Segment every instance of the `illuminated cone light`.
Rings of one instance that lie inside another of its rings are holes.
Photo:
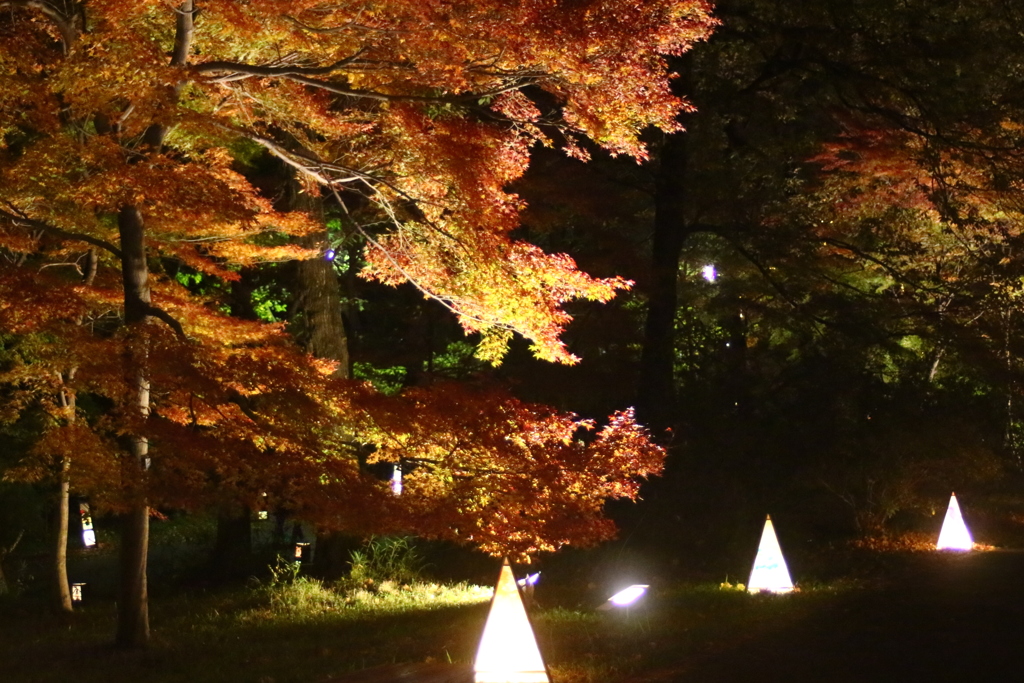
[[[951,497],[936,547],[939,550],[954,550],[969,551],[973,549],[973,541],[965,524],[954,492]]]
[[[761,592],[785,593],[793,590],[793,584],[769,515],[768,515],[763,531],[755,561],[748,583],[748,591],[752,593]]]
[[[502,567],[474,664],[475,683],[551,683],[549,678],[510,565],[507,558]]]

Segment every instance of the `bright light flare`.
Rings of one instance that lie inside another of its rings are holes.
[[[752,593],[762,592],[783,593],[792,591],[794,587],[769,515],[766,520],[752,572],[747,587],[748,591]]]
[[[325,260],[329,261],[333,261],[336,256],[336,251],[333,249],[327,249],[324,254]]]
[[[474,683],[550,683],[525,607],[510,566],[506,558],[498,580],[474,665]]]
[[[701,272],[704,279],[709,282],[715,282],[717,278],[718,274],[714,265],[704,265]]]
[[[620,607],[630,606],[639,600],[646,592],[649,586],[645,584],[634,584],[620,591],[614,595],[608,600],[608,604]]]
[[[936,546],[937,550],[946,550],[969,551],[973,549],[973,541],[964,521],[954,492],[951,497]]]
[[[517,585],[524,588],[530,586],[530,587],[535,586],[538,581],[541,572],[536,572],[536,573],[527,575],[527,576],[517,581]]]

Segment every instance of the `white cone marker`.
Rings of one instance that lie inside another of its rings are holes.
[[[521,596],[509,563],[506,558],[501,570],[474,664],[474,683],[551,683],[541,655]]]
[[[969,551],[973,549],[973,541],[963,519],[955,494],[952,493],[936,547],[939,550],[948,550]]]
[[[747,588],[750,593],[763,592],[783,593],[792,591],[794,587],[776,535],[770,517],[768,515],[762,534],[753,569],[751,573]]]

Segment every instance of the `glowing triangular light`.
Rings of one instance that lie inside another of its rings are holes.
[[[474,664],[475,683],[551,683],[549,678],[510,565],[506,559],[501,570]]]
[[[968,551],[973,549],[973,541],[964,521],[954,492],[951,497],[940,533],[936,548],[941,549]]]
[[[748,584],[748,591],[752,593],[763,591],[781,593],[792,591],[794,587],[769,515],[766,521],[755,560]]]

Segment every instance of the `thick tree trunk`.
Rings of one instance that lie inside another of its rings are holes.
[[[678,421],[676,398],[675,365],[675,319],[678,306],[678,270],[683,247],[692,230],[688,212],[687,178],[689,163],[689,133],[681,132],[668,136],[661,150],[655,194],[655,216],[652,240],[652,257],[648,293],[648,306],[641,357],[637,398],[637,413],[640,420],[657,432],[674,426]],[[672,68],[679,76],[673,85],[676,92],[685,96],[693,91],[693,54],[688,53],[673,60]]]
[[[347,336],[342,315],[341,287],[333,264],[322,256],[297,263],[295,290],[296,294],[293,310],[293,330],[301,344],[314,356],[339,361],[334,376],[350,378],[350,357]],[[346,568],[348,549],[353,547],[352,539],[342,532],[321,532],[316,535],[315,571],[323,577],[334,579],[342,576]],[[297,184],[292,183],[290,205],[292,210],[303,210],[322,217],[322,205],[307,195],[297,193]],[[328,243],[328,234],[325,230],[300,239],[302,246],[324,252]]]
[[[211,574],[218,580],[227,580],[246,577],[252,568],[252,531],[251,512],[247,507],[240,506],[228,509],[218,510],[215,545],[211,554]]]
[[[144,647],[149,641],[147,569],[149,530],[149,507],[141,494],[134,507],[124,516],[121,537],[121,570],[118,606],[118,626],[116,642],[121,647]],[[118,222],[122,254],[122,277],[124,288],[125,324],[136,330],[147,322],[150,305],[150,294],[145,248],[143,218],[135,206],[124,206],[119,213]],[[150,389],[145,370],[146,356],[144,349],[135,348],[125,360],[129,376],[134,378],[133,394],[134,408],[144,417],[148,417],[150,408]],[[127,449],[141,476],[148,467],[148,441],[144,435],[133,434],[126,437]]]
[[[120,647],[133,648],[144,647],[149,641],[147,569],[149,533],[149,506],[142,495],[123,521],[121,541],[121,568],[116,642]],[[121,264],[124,289],[125,323],[129,328],[142,326],[148,321],[151,302],[145,248],[145,229],[142,215],[136,206],[123,206],[119,213],[118,224],[122,253]],[[194,31],[194,0],[184,0],[175,8],[175,38],[170,65],[184,67],[187,63]],[[144,417],[148,417],[150,410],[150,385],[145,371],[147,359],[144,349],[133,351],[133,357],[126,359],[128,375],[134,378],[134,408]],[[149,465],[149,445],[145,435],[127,435],[127,447],[141,478]],[[144,143],[151,151],[159,151],[169,129],[162,123],[153,123],[144,134]],[[174,99],[178,97],[185,82],[183,79],[174,86]]]
[[[669,136],[662,150],[655,201],[655,215],[650,276],[647,294],[648,304],[640,366],[637,406],[638,418],[657,432],[673,426],[676,420],[675,363],[675,319],[678,303],[678,269],[683,246],[688,235],[686,213],[685,177],[688,158],[686,132]]]
[[[118,600],[118,622],[116,644],[124,648],[139,648],[147,645],[150,637],[148,610],[147,566],[149,533],[149,507],[141,503],[123,517],[122,522],[120,566],[120,578]]]
[[[342,316],[341,289],[333,264],[322,257],[297,263],[295,308],[298,337],[305,348],[316,357],[339,361],[335,376],[346,378],[350,376],[350,361],[347,337]],[[327,232],[302,237],[302,246],[323,249],[327,242]]]

